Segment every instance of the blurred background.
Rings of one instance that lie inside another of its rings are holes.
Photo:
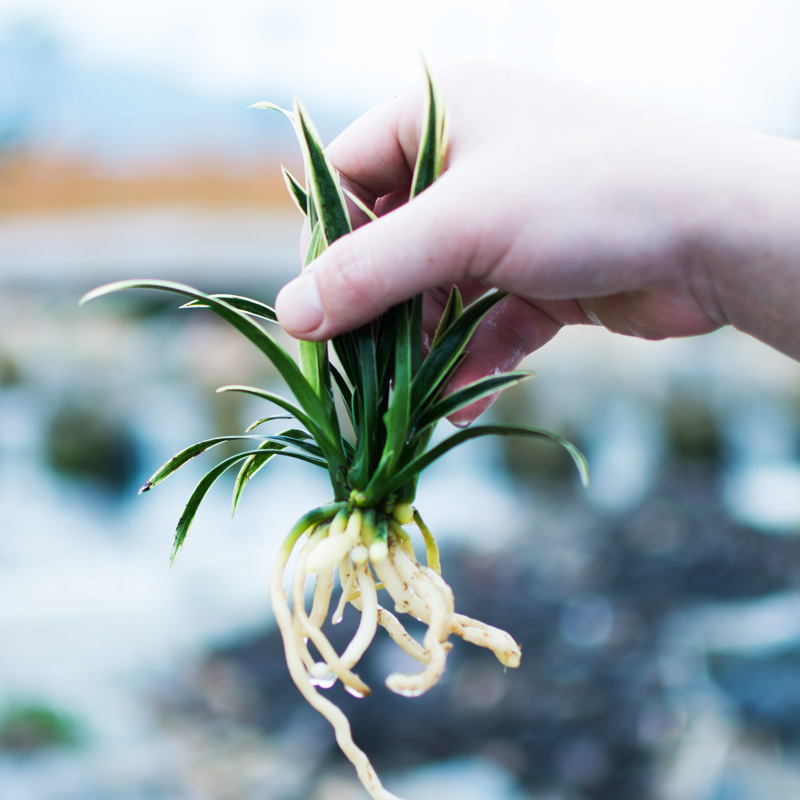
[[[209,495],[175,568],[166,569],[172,533],[184,500],[208,463],[189,466],[157,491],[137,499],[136,488],[174,452],[203,437],[239,430],[266,412],[256,404],[212,392],[226,382],[272,385],[274,376],[247,344],[202,311],[180,311],[165,297],[136,292],[77,307],[78,297],[97,284],[128,277],[177,278],[208,291],[240,291],[269,301],[295,270],[299,217],[285,196],[278,165],[298,166],[296,149],[286,121],[245,107],[264,98],[286,105],[302,95],[326,141],[367,108],[420,79],[419,52],[435,69],[458,58],[482,56],[601,86],[615,93],[789,138],[800,134],[800,3],[790,0],[606,0],[498,0],[475,11],[451,0],[408,0],[404,3],[246,0],[207,5],[178,0],[100,3],[95,0],[5,0],[0,7],[0,797],[16,800],[344,800],[366,797],[323,721],[305,706],[288,680],[267,597],[267,575],[278,542],[297,515],[328,498],[325,483],[309,468],[289,464],[262,475],[231,522],[224,484]],[[574,328],[528,360],[539,377],[501,399],[491,415],[552,428],[579,443],[592,463],[593,485],[583,491],[559,452],[511,441],[476,443],[427,472],[417,503],[442,542],[446,573],[462,611],[510,630],[526,652],[521,669],[505,674],[491,655],[457,642],[443,683],[421,700],[398,699],[380,688],[396,657],[385,642],[374,646],[361,672],[377,693],[365,702],[337,695],[389,788],[409,800],[433,797],[506,800],[795,800],[800,788],[800,365],[729,329],[695,340],[647,343]]]

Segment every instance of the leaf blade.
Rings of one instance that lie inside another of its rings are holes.
[[[329,246],[334,241],[350,232],[352,228],[347,210],[345,198],[336,173],[325,151],[318,134],[301,102],[295,99],[295,113],[298,123],[299,137],[306,167],[308,193],[312,199],[322,226],[326,242]]]
[[[430,405],[420,416],[416,423],[417,430],[421,430],[479,400],[525,381],[533,377],[534,373],[520,370],[488,376],[476,380]]]
[[[255,450],[241,453],[223,460],[208,472],[197,484],[191,494],[178,521],[170,559],[171,566],[174,562],[185,541],[187,534],[203,500],[216,481],[229,469],[237,463],[252,455],[261,453],[264,451]],[[275,454],[295,458],[306,462],[310,459],[303,454],[293,453],[287,450],[276,451]]]
[[[304,376],[300,368],[288,353],[259,325],[248,316],[227,303],[187,285],[171,281],[151,279],[136,279],[110,283],[88,292],[81,300],[81,304],[113,292],[130,289],[156,289],[186,296],[205,303],[216,313],[231,324],[256,346],[273,364],[285,381],[307,418],[313,419],[316,423],[311,427],[304,423],[309,430],[315,430],[315,437],[330,459],[339,467],[344,467],[345,457],[342,451],[337,431],[332,424],[324,405]]]
[[[394,491],[413,478],[439,458],[457,446],[471,439],[489,435],[508,436],[522,436],[547,441],[563,447],[572,458],[584,486],[588,485],[589,477],[589,468],[586,459],[577,447],[563,437],[546,430],[523,425],[485,425],[471,427],[459,431],[416,458],[396,473],[386,486],[386,491]]]

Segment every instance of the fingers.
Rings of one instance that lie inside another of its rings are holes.
[[[409,91],[374,108],[353,123],[328,146],[326,152],[343,179],[366,203],[371,204],[378,198],[388,195],[410,184],[419,145],[419,131],[422,114],[422,94],[418,91]]]
[[[422,94],[416,90],[394,98],[373,108],[346,128],[325,150],[339,174],[343,187],[355,194],[380,216],[407,201],[419,143],[419,131],[422,112]],[[353,203],[347,202],[353,227],[359,227],[369,220]],[[301,235],[300,248],[300,261],[304,263],[309,237],[307,222]]]
[[[316,340],[328,338],[366,322],[404,299],[434,287],[453,283],[469,276],[477,246],[471,239],[472,231],[463,225],[453,207],[449,173],[414,200],[335,242],[297,278],[280,292],[276,301],[276,308],[280,322],[289,333],[300,338]]]

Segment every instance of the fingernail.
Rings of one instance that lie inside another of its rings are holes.
[[[300,335],[314,330],[322,323],[324,316],[319,292],[313,271],[308,270],[299,277],[285,286],[279,293],[276,299],[276,311],[281,325],[289,332]]]

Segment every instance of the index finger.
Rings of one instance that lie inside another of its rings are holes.
[[[409,91],[375,107],[351,124],[329,145],[326,151],[334,166],[341,174],[343,179],[367,204],[372,205],[378,199],[410,185],[419,145],[420,127],[423,110],[423,96],[420,92]]]

